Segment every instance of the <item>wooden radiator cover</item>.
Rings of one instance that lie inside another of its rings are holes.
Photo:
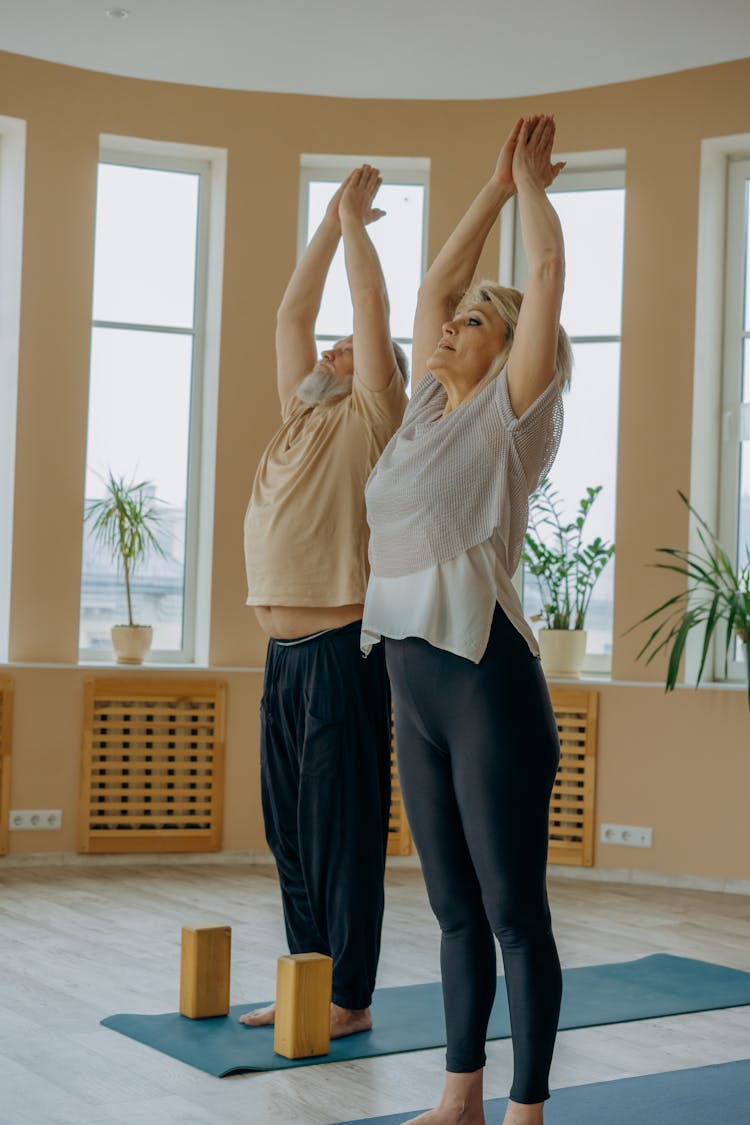
[[[551,687],[550,692],[557,723],[561,747],[561,758],[552,793],[549,822],[549,863],[591,867],[593,861],[595,820],[595,783],[598,693],[578,688]],[[401,794],[395,750],[395,738],[392,731],[391,770],[392,791],[388,849],[388,855],[406,855],[412,851],[412,843]]]
[[[7,677],[0,677],[0,855],[6,854],[8,847],[9,818],[10,806],[10,776],[13,700],[13,680]]]
[[[85,689],[84,726],[79,822],[79,851],[89,853],[204,852],[220,850],[222,833],[226,685],[219,681],[144,679],[98,679],[88,682]]]
[[[582,866],[593,866],[595,825],[595,788],[598,706],[598,693],[580,688],[551,686],[550,691],[560,739],[561,756],[551,798],[549,820],[549,863]]]

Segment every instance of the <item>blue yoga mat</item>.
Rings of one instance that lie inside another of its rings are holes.
[[[240,1014],[269,1002],[232,1006],[229,1016],[194,1021],[175,1013],[154,1015],[118,1014],[103,1019],[101,1024],[218,1077],[249,1070],[269,1070],[362,1058],[445,1046],[445,1032],[441,985],[436,983],[375,990],[372,1006],[374,1029],[331,1042],[329,1055],[291,1061],[273,1053],[273,1028],[249,1028],[237,1023]],[[563,1030],[750,1004],[750,973],[710,963],[663,954],[657,954],[632,961],[563,970],[563,1000],[559,1027]],[[510,1030],[504,979],[500,976],[488,1034],[490,1040],[510,1037]]]
[[[545,1106],[545,1125],[704,1125],[716,1125],[721,1122],[731,1125],[750,1125],[750,1060],[734,1062],[560,1089],[553,1092],[551,1100]],[[406,1113],[338,1123],[342,1125],[400,1125],[424,1110],[414,1110]],[[485,1102],[486,1125],[501,1125],[507,1104],[506,1099],[494,1099]]]

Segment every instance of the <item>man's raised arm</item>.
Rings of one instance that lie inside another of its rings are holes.
[[[384,390],[388,385],[397,366],[390,333],[388,297],[385,282],[377,253],[365,229],[368,224],[382,217],[384,212],[371,206],[381,181],[378,170],[366,164],[352,173],[343,190],[338,208],[344,244],[345,261],[354,314],[354,328],[353,337],[355,378],[372,390]]]
[[[330,201],[323,219],[300,259],[288,284],[277,313],[276,335],[277,381],[279,397],[283,405],[303,378],[313,370],[317,357],[314,328],[320,306],[325,281],[341,235],[339,212],[340,200],[352,177],[353,172],[340,186]]]

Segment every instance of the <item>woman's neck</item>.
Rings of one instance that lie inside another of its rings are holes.
[[[455,410],[474,396],[482,381],[469,383],[449,378],[440,378],[436,374],[435,378],[442,384],[447,396],[447,400],[443,412],[443,416]]]

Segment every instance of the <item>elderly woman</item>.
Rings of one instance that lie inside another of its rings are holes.
[[[544,191],[563,166],[550,163],[555,127],[550,116],[518,121],[499,154],[496,168],[429,269],[419,294],[414,333],[414,374],[423,373],[401,424],[373,471],[366,488],[372,573],[363,616],[362,651],[384,637],[394,702],[399,768],[408,817],[421,861],[430,901],[441,928],[441,962],[447,1033],[447,1075],[439,1107],[414,1119],[422,1125],[481,1125],[484,1121],[482,1087],[486,1032],[495,992],[495,933],[502,949],[514,1049],[514,1075],[505,1125],[541,1125],[560,1005],[561,973],[552,931],[545,882],[549,799],[559,757],[557,730],[535,640],[510,579],[519,561],[528,515],[528,498],[555,458],[562,427],[561,392],[571,373],[570,346],[559,321],[564,281],[564,251],[560,222]],[[525,294],[487,282],[468,289],[486,239],[504,203],[516,193],[530,274]]]

